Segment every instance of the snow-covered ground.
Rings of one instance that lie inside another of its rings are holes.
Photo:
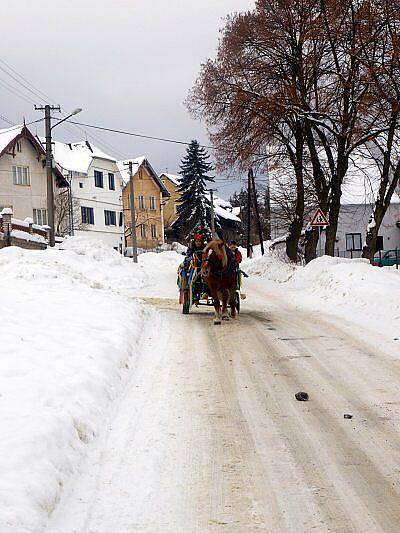
[[[367,328],[372,332],[376,342],[389,341],[400,338],[400,271],[393,267],[373,267],[364,259],[349,259],[324,256],[313,261],[306,266],[295,266],[285,261],[274,252],[268,252],[264,255],[243,262],[243,270],[260,279],[260,283],[273,287],[276,283],[283,296],[301,310],[320,311],[322,315],[340,317]]]
[[[158,316],[151,308],[132,296],[157,282],[161,284],[163,270],[173,271],[181,258],[177,253],[147,254],[139,258],[139,266],[99,243],[76,237],[65,241],[59,250],[33,251],[12,247],[0,251],[0,353],[0,417],[2,425],[0,444],[0,532],[33,532],[52,512],[68,479],[76,473],[80,461],[87,451],[87,445],[97,434],[112,399],[117,396],[130,374],[144,342],[155,347],[163,345],[162,329]]]
[[[57,518],[57,526],[71,518],[68,493],[75,481],[79,523],[98,496],[93,518],[99,529],[84,526],[78,531],[105,533],[110,523],[131,524],[136,517],[146,531],[177,531],[175,514],[186,491],[200,487],[200,509],[208,497],[215,502],[220,479],[228,502],[232,491],[225,470],[225,442],[237,440],[236,429],[248,427],[247,414],[257,409],[252,400],[259,369],[266,363],[278,365],[272,376],[269,365],[259,386],[262,421],[254,418],[253,428],[262,428],[265,421],[265,380],[272,379],[270,395],[282,375],[279,365],[286,353],[281,344],[290,342],[290,360],[306,365],[301,380],[293,373],[296,388],[308,379],[310,388],[316,391],[323,376],[318,365],[320,360],[329,361],[339,384],[355,375],[345,366],[363,364],[369,380],[367,390],[378,396],[387,376],[363,345],[363,333],[368,327],[375,343],[392,353],[399,343],[400,331],[399,272],[392,268],[371,267],[366,261],[321,257],[306,267],[295,267],[271,252],[243,263],[243,269],[252,276],[243,283],[248,296],[238,321],[215,330],[207,309],[196,310],[183,320],[179,306],[169,299],[177,297],[176,268],[183,258],[175,251],[139,255],[139,264],[85,238],[68,238],[58,250],[30,251],[12,247],[0,251],[0,414],[3,428],[0,443],[0,533],[29,533],[42,530],[63,495],[63,508]],[[228,385],[243,378],[237,415],[231,420],[231,400],[226,410],[226,426],[214,416],[222,402],[236,394]],[[197,457],[195,447],[203,439],[207,449],[214,441],[206,435],[214,435],[218,460],[209,462],[209,452]],[[197,518],[191,498],[185,498],[189,526],[179,530],[194,531]],[[326,325],[330,316],[356,325],[347,337],[341,327]],[[235,454],[251,457],[257,452],[246,450],[251,439],[243,433],[243,440]],[[232,376],[225,382],[226,352],[235,362]],[[150,519],[154,509],[161,501],[164,511],[153,519],[163,527],[154,528]],[[214,504],[203,516],[207,529],[215,518]],[[197,357],[188,352],[187,340],[193,334]],[[221,383],[223,392],[216,405],[212,400]],[[209,485],[202,471],[212,464]],[[224,509],[222,523],[236,518]],[[255,518],[246,515],[246,504],[240,519],[245,523]],[[338,348],[337,332],[348,340]],[[284,385],[284,406],[292,385]],[[270,431],[254,440],[260,443],[271,436]],[[312,379],[308,365],[315,364],[316,377]],[[79,486],[81,470],[89,483]],[[97,467],[104,483],[97,488]],[[185,474],[171,482],[172,471]],[[238,491],[235,506],[245,502]],[[289,423],[285,443],[293,437]],[[102,505],[106,505],[108,522],[104,522]],[[109,459],[102,464],[103,444]],[[321,327],[323,342],[314,340]],[[295,524],[297,511],[287,514]],[[232,486],[239,487],[240,479],[232,478]],[[194,394],[199,403],[186,403]],[[88,502],[79,505],[89,489]],[[321,325],[314,321],[321,309]],[[303,329],[308,331],[304,339],[298,339]],[[218,358],[214,354],[216,344],[220,343]],[[381,355],[390,369],[391,359]],[[245,416],[239,427],[235,417]],[[254,362],[256,373],[248,380]],[[308,501],[308,488],[303,488],[304,498]],[[372,403],[384,407],[382,398]],[[354,398],[365,397],[354,389]],[[362,437],[360,446],[372,439]],[[349,392],[358,386],[348,383]],[[282,491],[279,479],[275,491]],[[374,372],[381,373],[375,384]],[[116,437],[106,437],[112,429]],[[243,479],[249,474],[243,467]],[[243,373],[242,364],[250,367]],[[320,349],[320,357],[312,357]]]

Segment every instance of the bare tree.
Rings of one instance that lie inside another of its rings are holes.
[[[66,188],[58,189],[58,194],[55,195],[55,234],[59,236],[65,236],[72,233],[72,228],[79,230],[85,229],[86,224],[82,223],[80,203],[76,198],[70,197],[71,191],[69,187]]]

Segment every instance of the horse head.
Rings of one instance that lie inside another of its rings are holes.
[[[222,264],[222,268],[225,269],[228,263],[225,245],[225,243],[222,239],[218,239],[209,242],[206,246],[203,251],[202,258],[202,262],[201,273],[204,278],[208,277],[211,271],[210,264],[210,255],[214,252]]]

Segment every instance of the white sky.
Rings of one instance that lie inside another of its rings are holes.
[[[189,140],[196,138],[205,144],[209,144],[204,126],[190,118],[183,103],[198,74],[201,62],[215,54],[223,19],[227,14],[252,8],[255,0],[53,0],[20,0],[8,7],[6,21],[2,26],[2,53],[0,57],[67,112],[81,106],[84,111],[75,118],[79,121],[156,136]],[[93,133],[107,143],[102,149],[119,157],[133,157],[145,154],[157,170],[177,173],[185,147],[118,135]],[[4,80],[38,104],[44,103],[28,92],[0,70],[0,113],[14,122],[20,123],[24,115],[28,121],[41,117],[33,109],[33,105],[11,94],[2,84]],[[65,141],[75,141],[84,137],[84,133],[70,127],[54,130],[54,137]],[[224,196],[239,186],[223,183],[219,191]],[[7,127],[6,123],[0,120],[0,127]],[[90,136],[94,130],[87,130]]]

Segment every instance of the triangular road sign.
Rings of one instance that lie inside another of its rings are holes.
[[[318,208],[314,214],[311,221],[309,225],[311,227],[320,227],[329,226],[329,222],[326,217],[326,216],[321,209],[322,208]]]

